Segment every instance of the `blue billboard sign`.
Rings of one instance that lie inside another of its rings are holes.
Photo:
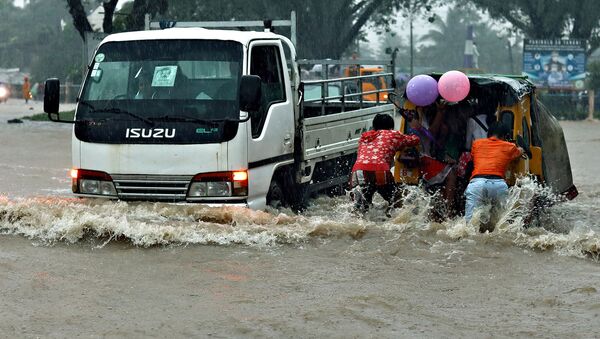
[[[585,53],[587,43],[585,40],[545,39],[525,39],[523,50],[523,74],[529,77],[529,79],[539,87],[561,89],[583,89],[584,87],[586,58]]]

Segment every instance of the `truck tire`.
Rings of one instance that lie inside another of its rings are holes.
[[[281,184],[277,180],[273,180],[270,185],[269,190],[267,196],[267,205],[276,209],[282,208],[283,207],[287,207],[287,200],[284,194]]]

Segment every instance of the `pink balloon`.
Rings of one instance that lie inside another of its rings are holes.
[[[468,94],[470,89],[470,85],[468,77],[463,73],[459,71],[453,70],[447,72],[442,75],[438,81],[438,90],[440,95],[446,100],[450,102],[457,102],[463,100]]]

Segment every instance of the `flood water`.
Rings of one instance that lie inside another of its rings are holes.
[[[521,207],[530,195],[541,190],[529,181],[511,192],[511,205],[492,234],[482,234],[459,219],[437,224],[426,220],[427,199],[415,190],[403,208],[394,212],[391,219],[381,218],[377,208],[363,220],[353,216],[347,198],[317,198],[301,216],[287,211],[259,212],[236,208],[211,208],[198,205],[110,202],[77,199],[70,195],[70,125],[47,123],[6,124],[7,117],[22,116],[19,110],[28,110],[20,101],[0,105],[0,313],[0,333],[7,337],[119,337],[164,336],[237,337],[479,337],[483,336],[596,337],[600,328],[600,178],[596,175],[600,162],[600,122],[563,122],[579,197],[551,208],[541,219],[541,227],[523,229]]]

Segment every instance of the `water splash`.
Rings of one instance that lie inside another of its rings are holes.
[[[60,198],[34,198],[12,199],[0,196],[0,233],[20,235],[49,244],[60,242],[74,243],[86,239],[99,239],[102,245],[116,239],[123,239],[137,246],[148,246],[174,244],[201,244],[263,246],[282,244],[301,244],[314,239],[333,241],[337,239],[360,241],[365,237],[375,237],[385,242],[400,238],[423,239],[427,243],[445,242],[451,244],[467,239],[485,246],[489,241],[508,246],[518,246],[541,251],[553,251],[561,255],[598,258],[600,251],[600,226],[595,223],[600,219],[600,215],[587,215],[585,219],[577,218],[586,207],[595,204],[595,198],[585,198],[581,201],[561,203],[544,209],[532,227],[529,215],[534,201],[544,201],[549,205],[558,202],[560,198],[552,195],[549,189],[542,187],[530,178],[525,178],[510,189],[507,207],[494,213],[489,208],[476,211],[471,224],[466,224],[462,216],[437,223],[429,219],[435,198],[427,194],[419,187],[407,187],[402,207],[392,211],[391,219],[385,217],[386,203],[376,197],[374,206],[364,218],[352,213],[352,203],[345,197],[334,198],[320,197],[313,200],[306,211],[296,214],[288,210],[263,212],[236,207],[210,207],[192,204],[136,203]],[[480,234],[478,223],[493,219],[495,231],[489,234]]]

